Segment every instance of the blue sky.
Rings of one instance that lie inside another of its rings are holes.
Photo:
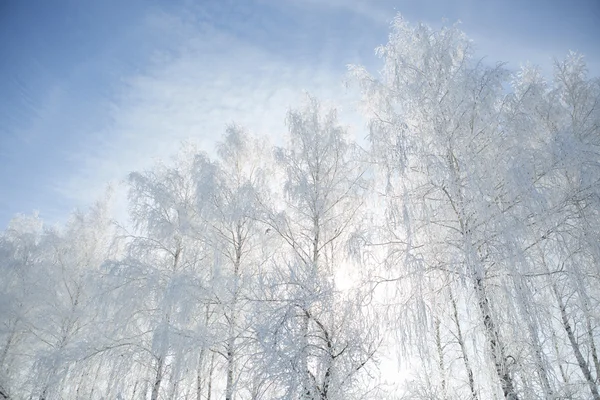
[[[500,1],[472,0],[449,1],[319,0],[93,1],[77,0],[29,1],[5,0],[0,3],[0,228],[5,226],[13,215],[38,210],[45,221],[60,222],[74,207],[85,207],[102,194],[107,182],[119,183],[130,170],[144,169],[176,152],[182,140],[191,138],[208,151],[228,123],[235,121],[256,132],[281,138],[286,108],[298,103],[304,89],[342,106],[344,122],[355,122],[354,97],[344,89],[343,82],[347,63],[364,64],[373,72],[379,65],[373,49],[386,41],[390,21],[398,11],[408,20],[440,26],[443,18],[462,21],[462,28],[474,41],[479,54],[492,61],[507,61],[512,69],[527,61],[538,64],[549,74],[553,57],[562,58],[570,49],[585,53],[591,75],[600,76],[600,2],[596,0],[514,0]]]

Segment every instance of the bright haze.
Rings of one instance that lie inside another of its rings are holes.
[[[0,5],[0,226],[4,227],[16,213],[28,214],[37,209],[44,220],[53,223],[63,221],[73,208],[84,208],[102,194],[108,183],[119,184],[130,171],[142,170],[175,153],[183,140],[193,140],[208,152],[228,123],[236,122],[257,133],[270,135],[275,141],[283,134],[285,110],[298,103],[304,90],[337,105],[352,119],[355,99],[344,85],[348,64],[360,64],[376,71],[380,65],[373,49],[386,42],[391,20],[400,12],[409,22],[423,22],[434,26],[461,21],[461,28],[473,39],[478,55],[491,63],[503,60],[512,70],[527,62],[539,65],[546,74],[552,73],[552,59],[564,57],[570,49],[584,54],[591,76],[600,75],[600,3],[596,0],[469,1],[293,0],[118,1],[27,1],[5,0]]]

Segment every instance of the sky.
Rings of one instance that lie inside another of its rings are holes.
[[[493,62],[505,61],[512,70],[527,62],[539,65],[545,73],[551,74],[553,58],[563,58],[570,49],[585,54],[591,76],[600,77],[600,0],[395,0],[226,0],[172,1],[0,0],[0,230],[18,213],[29,214],[35,211],[48,223],[61,223],[75,207],[83,209],[102,196],[108,183],[119,186],[130,171],[148,169],[158,160],[166,160],[177,152],[183,140],[192,140],[209,153],[230,122],[240,123],[256,134],[269,134],[275,142],[283,137],[285,112],[302,101],[304,90],[339,107],[342,122],[355,125],[354,135],[364,136],[364,122],[356,114],[356,95],[344,85],[348,64],[362,64],[375,73],[381,65],[373,50],[386,42],[391,21],[398,12],[411,23],[423,22],[436,27],[457,22],[475,44],[477,55]]]

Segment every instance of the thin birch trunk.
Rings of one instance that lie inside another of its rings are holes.
[[[202,387],[203,389],[202,372],[203,362],[204,360],[205,348],[203,347],[200,352],[199,360],[197,369],[196,384],[196,400],[202,400]]]
[[[567,376],[560,358],[561,358],[557,339],[555,334],[553,330],[552,335],[553,343],[557,359],[557,363],[559,368],[560,373],[564,383],[567,385],[569,384],[569,381]]]
[[[208,385],[207,390],[207,400],[211,400],[212,390],[212,382],[213,378],[214,366],[215,353],[213,352],[211,356]]]
[[[492,312],[484,283],[482,278],[477,277],[475,280],[475,287],[477,294],[479,307],[482,315],[486,336],[493,360],[495,368],[505,399],[510,400],[517,400],[519,399],[514,386],[514,382],[508,371],[507,364],[507,358],[504,351],[504,348],[501,342],[499,332],[495,322],[492,316]]]
[[[436,347],[438,355],[438,366],[441,379],[442,398],[445,399],[447,398],[446,375],[444,359],[443,348],[441,340],[440,325],[441,324],[440,319],[436,317],[434,322],[435,330],[435,335]]]
[[[586,303],[586,328],[589,340],[590,346],[590,350],[594,364],[596,376],[595,382],[600,385],[600,361],[598,355],[597,349],[594,338],[594,334],[590,316],[587,307]]]
[[[163,376],[164,359],[161,355],[157,358],[157,362],[156,375],[154,381],[153,388],[152,386],[151,400],[157,400],[158,398],[159,393]]]
[[[462,357],[465,367],[467,374],[469,386],[471,394],[473,400],[478,400],[478,396],[475,387],[473,370],[472,370],[468,356],[465,342],[462,333],[458,312],[458,308],[451,288],[449,288],[449,292],[453,313],[453,317],[457,332],[457,339],[459,343],[461,349]]]
[[[234,396],[234,377],[235,369],[237,322],[237,311],[239,292],[239,284],[241,277],[241,263],[244,240],[241,223],[238,222],[234,238],[235,251],[234,266],[234,283],[229,322],[229,337],[227,341],[226,356],[227,359],[226,386],[225,400],[233,400]]]
[[[588,365],[582,353],[575,337],[575,334],[570,324],[566,310],[566,307],[560,295],[557,287],[554,282],[552,286],[558,304],[561,316],[562,325],[566,332],[574,354],[582,373],[588,384],[594,400],[600,400],[600,394],[597,386],[592,376]]]

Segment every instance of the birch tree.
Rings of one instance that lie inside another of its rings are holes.
[[[107,273],[113,287],[108,288],[112,297],[111,301],[121,305],[114,311],[110,311],[116,320],[124,322],[114,327],[106,347],[127,348],[142,365],[148,363],[152,378],[144,378],[145,372],[136,377],[132,377],[134,385],[145,385],[151,399],[174,398],[178,393],[179,382],[186,378],[182,373],[198,362],[197,353],[189,350],[210,346],[212,331],[208,328],[210,316],[209,306],[212,271],[211,258],[194,230],[198,212],[196,208],[197,192],[192,174],[195,152],[186,148],[172,167],[158,164],[153,170],[130,174],[130,211],[136,232],[130,233],[125,232],[123,237],[127,242],[127,256],[123,259],[117,259],[108,264]],[[132,344],[130,338],[136,338]]]
[[[0,398],[10,398],[27,395],[24,389],[27,377],[22,373],[31,365],[30,360],[25,357],[25,348],[33,345],[30,329],[33,311],[38,303],[35,293],[36,281],[36,269],[40,268],[41,244],[43,233],[43,224],[37,215],[32,216],[18,216],[12,219],[7,229],[0,238],[0,244],[2,276],[1,282],[0,308],[2,312],[2,322],[0,334],[2,346],[0,356]]]
[[[425,271],[446,271],[466,278],[473,293],[498,383],[506,399],[518,399],[505,338],[502,333],[498,312],[502,303],[495,301],[492,280],[500,265],[494,239],[506,207],[511,207],[514,200],[504,184],[502,161],[511,138],[506,136],[501,121],[504,99],[502,86],[508,74],[501,65],[489,67],[473,59],[470,42],[456,26],[435,31],[422,24],[412,27],[399,16],[394,22],[388,43],[377,50],[384,63],[380,78],[371,77],[363,68],[352,68],[362,88],[371,116],[371,140],[374,159],[380,164],[388,182],[386,193],[391,200],[389,215],[396,215],[400,232],[393,234],[399,237],[405,252],[412,255],[403,268],[416,268],[419,274]]]
[[[100,201],[85,213],[75,212],[63,230],[47,230],[44,242],[47,247],[45,257],[49,279],[45,293],[51,299],[39,307],[35,327],[36,337],[47,345],[37,362],[36,368],[39,372],[36,379],[40,385],[40,399],[61,396],[60,386],[74,371],[91,350],[88,343],[92,343],[99,322],[96,308],[95,275],[105,260],[111,256],[113,234],[111,222],[108,216],[109,198]],[[68,391],[76,385],[65,385],[62,390]]]
[[[221,277],[215,292],[216,300],[224,325],[224,339],[215,351],[224,357],[226,370],[225,385],[225,400],[232,400],[239,391],[245,372],[243,367],[246,362],[242,349],[248,346],[249,327],[246,314],[248,310],[248,287],[254,279],[261,261],[257,250],[260,244],[262,226],[258,226],[256,215],[256,193],[263,190],[265,178],[261,157],[265,150],[264,140],[253,137],[240,126],[230,125],[222,141],[217,146],[218,161],[211,164],[206,157],[197,157],[195,163],[195,180],[202,209],[201,217],[207,228],[205,239],[217,254],[217,262]]]
[[[527,207],[530,216],[529,245],[532,268],[527,274],[536,285],[543,282],[553,289],[539,297],[541,302],[551,301],[557,308],[549,311],[562,321],[562,327],[551,327],[554,339],[566,336],[565,345],[571,348],[573,356],[594,398],[598,396],[597,385],[592,374],[597,356],[596,346],[598,321],[589,312],[591,304],[595,304],[598,297],[595,290],[597,278],[598,241],[588,242],[594,235],[588,230],[598,214],[598,185],[600,174],[597,161],[599,153],[597,140],[600,121],[598,115],[599,87],[598,80],[588,79],[585,64],[581,56],[571,52],[564,61],[556,61],[554,79],[548,84],[535,67],[524,67],[513,82],[518,99],[519,113],[517,131],[522,133],[526,128],[536,143],[534,152],[536,156],[529,174],[535,177]],[[574,333],[572,319],[584,321],[584,334],[577,340]],[[582,347],[589,349],[589,364],[582,353]],[[559,365],[564,376],[564,365]]]
[[[286,243],[290,254],[277,269],[279,275],[267,297],[276,298],[279,305],[269,317],[267,332],[273,332],[262,339],[280,370],[289,374],[284,398],[323,399],[336,399],[351,395],[355,389],[352,385],[356,378],[373,358],[377,345],[376,333],[361,332],[364,340],[354,341],[351,333],[366,327],[367,313],[361,310],[360,303],[348,309],[342,306],[343,299],[336,287],[334,272],[343,267],[345,260],[343,247],[351,231],[352,226],[360,217],[364,187],[364,167],[353,158],[353,144],[348,141],[345,129],[338,125],[335,111],[322,111],[319,102],[310,97],[303,109],[289,111],[287,118],[289,134],[287,147],[275,149],[275,156],[284,178],[284,195],[280,210],[265,206],[264,222]],[[356,313],[354,324],[349,320],[351,313]]]

